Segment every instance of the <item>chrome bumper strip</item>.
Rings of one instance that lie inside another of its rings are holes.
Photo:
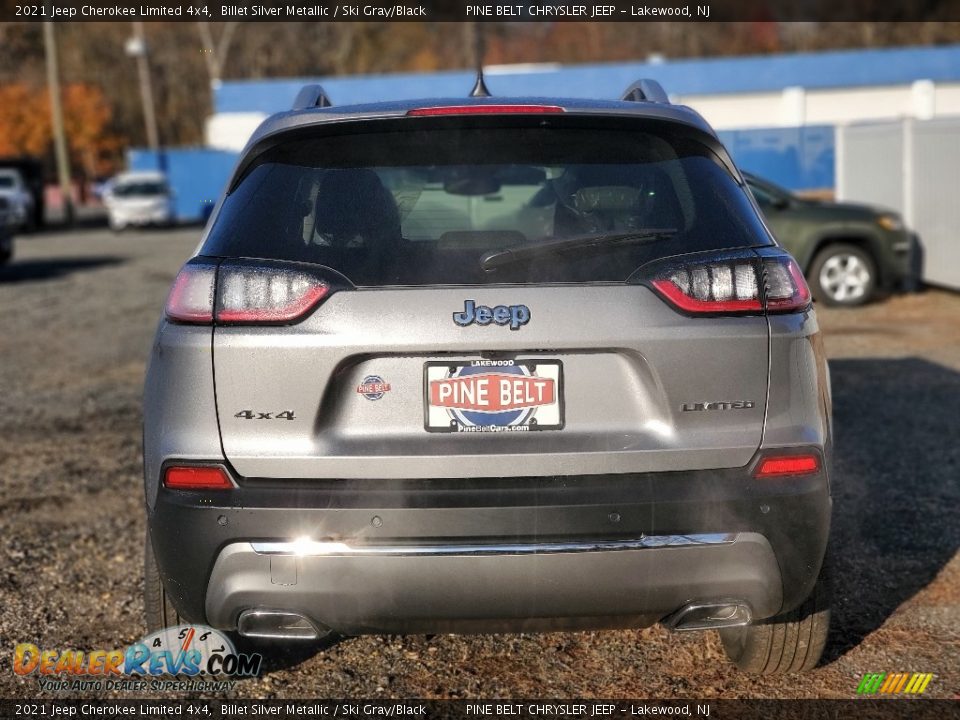
[[[731,544],[737,539],[737,533],[710,533],[706,534],[643,536],[637,539],[530,543],[443,544],[431,545],[350,545],[344,542],[303,539],[286,542],[254,542],[250,545],[256,553],[266,555],[319,556],[478,556],[495,555],[525,555],[636,550],[656,548]]]

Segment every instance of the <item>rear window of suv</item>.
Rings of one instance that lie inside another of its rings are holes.
[[[257,155],[231,189],[200,253],[207,256],[256,258],[308,262],[336,270],[358,286],[482,285],[495,283],[619,282],[651,260],[691,252],[768,245],[771,240],[744,193],[716,154],[689,131],[637,129],[567,127],[543,120],[516,127],[438,125],[415,120],[393,122],[404,129],[296,138],[276,144]],[[515,262],[483,263],[489,254],[583,237],[601,240],[572,250],[520,254]],[[604,243],[606,236],[644,235],[652,230],[657,233],[638,242]]]

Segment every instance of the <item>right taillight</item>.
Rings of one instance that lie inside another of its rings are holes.
[[[650,283],[664,299],[680,310],[693,314],[756,314],[764,312],[789,312],[805,308],[810,303],[810,291],[796,262],[786,255],[760,259],[741,257],[674,263],[660,273],[656,273]]]
[[[764,309],[760,298],[756,267],[753,261],[732,260],[724,262],[700,263],[680,266],[673,269],[665,276],[652,281],[653,286],[669,301],[681,310],[693,313],[730,313],[759,312]]]
[[[785,257],[763,259],[763,266],[766,279],[766,307],[769,312],[790,312],[805,308],[810,304],[811,294],[802,272],[797,264],[792,258]]]
[[[332,291],[330,284],[303,269],[275,264],[252,265],[223,263],[219,268],[213,265],[191,262],[183,267],[176,279],[167,301],[166,316],[174,322],[193,324],[209,324],[213,322],[228,324],[280,324],[293,322],[302,318]]]

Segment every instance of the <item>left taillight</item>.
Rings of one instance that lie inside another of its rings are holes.
[[[214,298],[216,275],[216,266],[190,263],[182,268],[175,280],[168,297],[166,305],[166,316],[176,322],[198,324],[210,324],[213,320]]]
[[[660,272],[655,272],[649,283],[665,300],[678,309],[691,314],[720,315],[759,314],[765,312],[791,312],[804,309],[810,304],[810,292],[802,273],[794,260],[787,255],[758,259],[746,257],[723,258],[706,260],[694,259],[687,262],[674,262]]]
[[[277,323],[290,322],[300,318],[313,308],[328,294],[330,289],[328,284],[304,271],[274,267],[221,265],[216,302],[216,321],[227,323]]]
[[[223,323],[228,324],[273,324],[293,322],[302,318],[330,293],[331,289],[328,283],[301,269],[272,265],[223,264],[218,268],[212,265],[189,263],[178,274],[168,299],[166,309],[167,317],[174,322],[197,324]]]

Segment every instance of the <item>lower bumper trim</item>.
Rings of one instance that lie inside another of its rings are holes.
[[[735,542],[737,535],[733,533],[710,533],[704,534],[643,536],[636,539],[562,542],[521,543],[398,545],[350,545],[346,543],[333,541],[315,541],[308,538],[303,538],[288,542],[254,542],[250,545],[256,553],[264,555],[283,555],[301,557],[404,556],[477,556],[500,555],[532,555],[589,552],[613,552],[655,548],[729,544]]]

